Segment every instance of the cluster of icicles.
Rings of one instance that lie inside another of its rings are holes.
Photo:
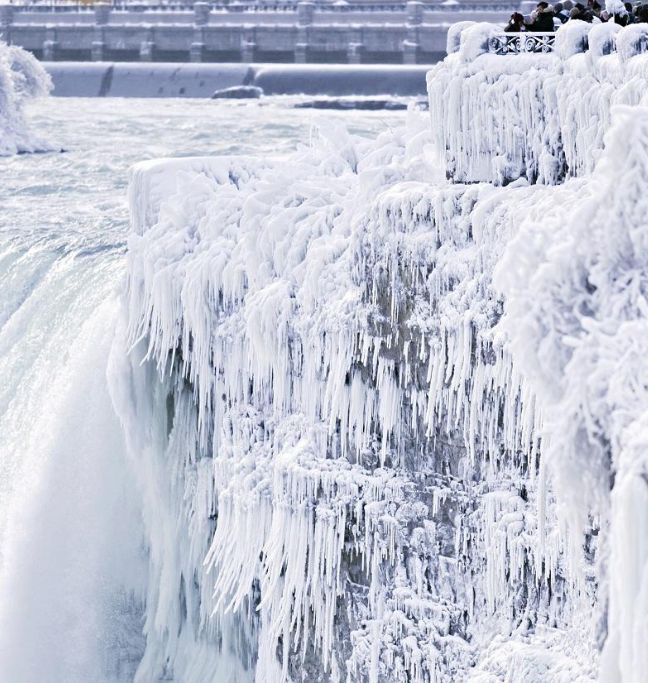
[[[640,106],[612,113],[613,126],[596,167],[573,146],[583,176],[556,186],[526,183],[458,185],[434,176],[440,158],[452,156],[457,169],[470,129],[448,129],[455,107],[464,112],[497,97],[505,74],[532,103],[538,80],[552,75],[528,65],[514,77],[511,62],[486,55],[467,65],[451,58],[430,79],[432,118],[446,127],[432,129],[413,111],[407,129],[386,132],[373,142],[353,140],[338,130],[285,160],[196,159],[142,163],[132,173],[126,344],[130,350],[131,374],[122,372],[116,402],[132,440],[133,461],[147,495],[152,568],[141,682],[171,675],[185,683],[212,680],[298,681],[303,679],[410,683],[590,681],[638,682],[646,633],[639,610],[646,599],[645,547],[625,525],[631,517],[644,531],[648,525],[641,430],[646,327],[643,169],[648,165],[648,111]],[[597,76],[574,68],[570,78],[574,91]],[[532,118],[516,124],[530,139]],[[466,71],[482,83],[478,99]],[[437,87],[453,93],[439,105]],[[592,101],[592,117],[598,115],[601,97]]]

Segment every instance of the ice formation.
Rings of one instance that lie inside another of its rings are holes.
[[[0,156],[35,151],[44,145],[29,131],[23,106],[31,98],[47,95],[52,87],[51,81],[44,69],[33,56],[21,48],[14,46],[8,46],[0,41]]]
[[[131,180],[132,235],[130,239],[124,329],[111,366],[112,397],[125,426],[146,505],[151,564],[146,623],[147,650],[136,680],[149,681],[165,676],[187,683],[224,680],[519,683],[573,682],[638,683],[646,670],[648,587],[648,464],[645,456],[647,208],[643,185],[648,169],[648,107],[643,106],[645,55],[632,55],[641,28],[596,30],[587,53],[578,53],[585,29],[576,24],[560,35],[556,55],[480,56],[489,28],[464,26],[449,37],[457,49],[429,79],[432,124],[413,111],[407,130],[387,131],[374,141],[353,140],[342,130],[321,130],[310,147],[284,159],[224,158],[150,161],[135,167]]]
[[[579,21],[570,21],[556,33],[556,48],[554,53],[517,55],[508,59],[485,52],[493,27],[488,24],[470,25],[457,35],[451,33],[450,54],[446,60],[432,69],[428,75],[429,98],[433,124],[432,131],[449,177],[459,182],[489,182],[501,184],[522,176],[530,181],[554,184],[568,178],[591,173],[602,150],[604,132],[610,128],[612,108],[618,104],[639,105],[648,85],[648,53],[641,54],[642,46],[648,38],[648,28],[643,24],[632,25],[622,30],[614,23],[594,25]],[[585,43],[590,49],[582,52]]]

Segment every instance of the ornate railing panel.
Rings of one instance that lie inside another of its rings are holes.
[[[500,55],[517,54],[521,51],[521,34],[517,33],[507,33],[503,34],[492,36],[489,42],[489,52]]]
[[[548,53],[553,51],[555,42],[555,32],[521,32],[519,33],[503,33],[492,36],[489,42],[489,52],[500,55],[527,53]]]
[[[521,33],[521,38],[524,45],[524,52],[545,53],[553,51],[555,40],[555,33],[553,32],[544,33],[536,32]]]

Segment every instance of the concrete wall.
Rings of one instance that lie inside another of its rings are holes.
[[[235,86],[250,85],[262,88],[265,95],[288,95],[295,94],[340,96],[387,95],[405,96],[426,95],[426,66],[327,65],[173,64],[46,62],[45,67],[52,77],[55,88],[53,94],[59,96],[166,97],[210,97],[215,91]]]

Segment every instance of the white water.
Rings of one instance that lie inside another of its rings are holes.
[[[31,106],[33,128],[53,146],[67,152],[0,158],[0,570],[0,680],[9,683],[98,683],[131,680],[142,650],[142,603],[145,598],[147,551],[143,544],[139,495],[126,458],[122,430],[114,414],[106,382],[107,363],[118,320],[127,228],[126,185],[129,164],[148,158],[173,155],[283,152],[309,140],[311,124],[330,119],[346,120],[354,132],[370,134],[402,119],[399,113],[332,113],[293,111],[280,104],[215,103],[202,101],[49,100]]]

